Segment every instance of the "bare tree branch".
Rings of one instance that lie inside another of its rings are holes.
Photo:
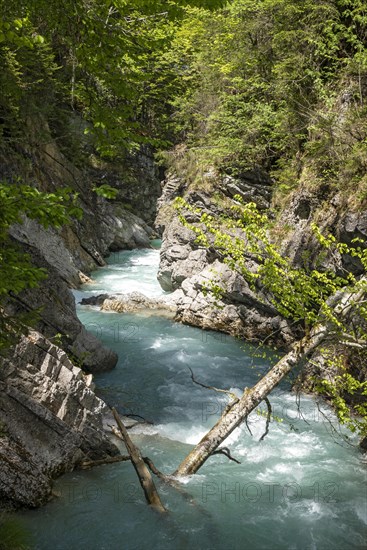
[[[218,449],[211,453],[213,455],[219,454],[223,454],[225,456],[230,460],[233,461],[238,464],[241,464],[241,462],[232,456],[230,452],[229,448],[225,447]]]
[[[147,465],[153,474],[157,476],[158,478],[167,483],[172,483],[172,479],[168,476],[164,474],[157,469],[152,460],[148,457],[143,457],[143,460]]]
[[[248,418],[246,416],[245,420],[245,424],[251,436],[253,436],[253,434],[249,426],[248,422]]]
[[[272,409],[269,399],[266,397],[265,396],[264,400],[267,406],[268,411],[266,423],[265,431],[259,440],[260,441],[261,441],[265,438],[269,431],[269,427],[271,419]]]
[[[192,370],[189,366],[188,368],[191,373],[191,378],[193,382],[194,383],[206,389],[212,390],[220,393],[224,393],[230,396],[232,400],[232,404],[236,403],[239,399],[234,393],[230,392],[230,390],[221,389],[211,386],[206,385],[198,381],[194,378],[194,375]]]
[[[296,404],[299,415],[301,416],[303,420],[306,424],[310,425],[310,424],[306,419],[303,414],[303,413],[301,409],[300,402],[300,395],[301,395],[299,391],[297,391],[296,396]]]
[[[363,343],[363,344],[359,342],[345,341],[341,341],[340,344],[346,347],[354,348],[362,350],[367,350],[367,342]]]
[[[102,465],[109,464],[117,463],[126,461],[130,461],[130,456],[126,455],[120,455],[118,456],[105,458],[105,459],[96,460],[84,461],[79,464],[79,468],[83,470]]]
[[[146,500],[152,507],[154,509],[161,513],[165,513],[167,511],[162,503],[152,478],[150,472],[145,463],[138,448],[134,444],[130,438],[125,427],[120,418],[115,408],[112,408],[112,412],[123,437],[127,449],[145,495]]]

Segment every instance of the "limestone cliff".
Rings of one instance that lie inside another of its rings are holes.
[[[51,192],[59,188],[68,187],[78,194],[78,203],[83,212],[81,220],[74,219],[60,230],[42,227],[35,221],[25,218],[22,224],[14,225],[10,230],[11,236],[31,258],[34,265],[45,269],[50,276],[37,288],[23,293],[10,301],[7,307],[10,314],[40,310],[39,319],[35,327],[49,338],[57,334],[61,335],[63,346],[83,363],[85,369],[91,372],[112,369],[118,360],[116,354],[104,348],[100,342],[83,328],[76,315],[74,299],[70,290],[87,281],[91,271],[105,264],[105,259],[111,251],[149,246],[154,231],[145,221],[154,218],[157,198],[161,191],[151,154],[147,148],[126,159],[124,164],[102,162],[91,155],[84,137],[82,121],[75,115],[70,119],[69,130],[80,143],[79,148],[85,152],[82,162],[70,148],[62,150],[46,119],[40,115],[34,116],[28,122],[25,132],[24,149],[19,148],[19,154],[14,156],[9,152],[0,169],[0,175],[9,180],[19,177],[44,191]],[[96,194],[94,189],[105,182],[115,187],[118,193],[116,200],[108,200]]]
[[[317,264],[319,269],[330,267],[338,274],[349,270],[358,276],[364,271],[359,261],[349,255],[323,255],[320,266],[320,247],[311,228],[312,222],[316,222],[322,230],[330,232],[342,242],[349,244],[357,237],[367,242],[367,209],[352,210],[339,194],[325,196],[325,190],[304,191],[298,190],[290,195],[275,219],[274,210],[270,210],[271,204],[271,180],[266,176],[255,173],[239,179],[218,176],[214,179],[212,174],[207,174],[195,190],[184,180],[184,176],[169,175],[159,202],[157,225],[163,232],[163,238],[158,279],[163,289],[167,291],[182,289],[184,297],[178,307],[178,318],[191,324],[241,335],[248,339],[259,342],[268,337],[278,345],[286,347],[298,333],[293,334],[290,326],[278,313],[261,288],[254,293],[241,276],[231,272],[214,250],[202,248],[195,242],[196,234],[181,224],[172,204],[175,197],[184,196],[187,202],[200,210],[217,217],[228,213],[235,194],[239,194],[245,202],[255,202],[260,209],[267,209],[274,219],[273,240],[279,244],[284,255],[288,256],[298,268]],[[210,280],[219,280],[225,290],[222,301],[216,305],[203,291]],[[210,178],[211,190],[206,190]],[[193,217],[189,222],[196,223]]]
[[[239,335],[250,341],[259,342],[265,339],[281,348],[286,348],[293,340],[296,335],[287,321],[282,318],[261,289],[255,294],[242,276],[231,271],[221,260],[213,250],[204,249],[195,243],[195,233],[181,224],[171,205],[174,198],[182,194],[188,202],[201,210],[217,217],[228,212],[234,195],[240,194],[244,200],[256,202],[261,209],[269,208],[271,195],[270,181],[266,174],[252,173],[240,180],[228,177],[220,178],[215,181],[211,192],[191,189],[183,182],[182,178],[173,177],[168,179],[161,198],[157,224],[164,228],[158,279],[163,289],[167,291],[182,289],[182,297],[178,301],[177,319],[183,322],[208,329],[224,331],[233,335]],[[210,280],[216,279],[225,290],[221,300],[211,298],[205,290]]]
[[[341,242],[350,245],[355,238],[359,238],[363,246],[367,247],[367,210],[364,206],[354,207],[345,195],[322,186],[310,188],[300,185],[275,211],[275,202],[271,195],[271,186],[265,175],[260,184],[258,175],[237,180],[208,173],[195,187],[186,182],[184,174],[169,176],[162,194],[157,221],[158,227],[164,230],[158,279],[163,289],[169,291],[181,289],[177,302],[177,320],[207,329],[217,330],[240,336],[255,343],[273,344],[285,350],[293,340],[302,336],[302,327],[291,325],[270,302],[264,289],[258,287],[255,292],[239,274],[231,271],[221,260],[214,250],[205,249],[197,244],[195,233],[182,225],[172,205],[175,196],[184,196],[187,202],[200,210],[217,217],[229,212],[233,195],[240,194],[245,202],[255,202],[260,209],[269,209],[269,214],[274,220],[271,236],[284,254],[289,257],[295,267],[331,269],[340,276],[349,271],[358,276],[363,273],[363,266],[356,258],[347,254],[323,253],[311,227],[314,221],[325,233],[330,232]],[[331,370],[329,363],[316,353],[302,371],[302,376],[297,382],[297,388],[313,392],[319,379],[331,379],[340,373],[337,367]],[[360,381],[367,380],[364,355],[356,350],[348,349],[338,342],[330,343],[330,354],[342,361],[343,367]],[[218,282],[225,291],[220,301],[205,290],[210,286],[210,281]],[[346,394],[345,399],[352,406],[361,402],[364,396]],[[197,223],[196,217],[189,213],[189,223]],[[249,262],[247,267],[252,270],[254,266]],[[362,321],[355,319],[356,327]]]
[[[94,394],[91,376],[87,376],[70,362],[65,352],[50,342],[39,333],[32,331],[28,336],[24,336],[14,350],[5,357],[0,358],[0,507],[38,506],[46,502],[51,496],[52,479],[63,472],[70,471],[83,459],[99,459],[118,454],[118,450],[109,440],[103,430],[103,416],[108,410],[106,405]]]
[[[0,176],[9,181],[20,179],[50,193],[61,187],[68,187],[78,193],[78,201],[84,215],[81,220],[74,220],[60,230],[42,227],[34,221],[24,218],[23,223],[12,227],[9,233],[22,252],[27,252],[35,266],[45,269],[49,277],[38,286],[11,297],[4,304],[6,313],[12,315],[37,312],[33,326],[35,330],[21,337],[19,343],[0,358],[0,507],[39,506],[50,498],[53,478],[72,469],[84,458],[101,459],[118,453],[117,449],[109,440],[103,430],[103,418],[108,408],[94,393],[91,373],[112,369],[119,358],[83,327],[77,316],[74,298],[70,290],[87,281],[91,271],[105,264],[105,258],[111,251],[149,246],[153,231],[147,223],[154,218],[157,198],[160,192],[160,185],[152,168],[151,159],[147,153],[140,158],[138,154],[129,160],[129,178],[125,177],[124,168],[99,164],[93,167],[88,155],[79,163],[59,147],[46,120],[40,116],[36,119],[30,119],[26,129],[27,136],[15,155],[9,150],[1,165]],[[97,195],[92,189],[104,183],[113,184],[118,191],[117,200],[108,200]],[[70,357],[83,367],[83,371],[72,364]],[[53,344],[54,340],[58,342],[62,349]],[[78,129],[77,135],[82,136],[83,132]],[[142,177],[144,168],[148,172]]]

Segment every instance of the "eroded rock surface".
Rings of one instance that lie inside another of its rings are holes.
[[[35,266],[47,269],[48,277],[38,287],[24,291],[20,296],[14,299],[7,305],[8,314],[28,313],[38,310],[38,314],[35,320],[35,327],[48,338],[53,338],[57,334],[65,349],[78,359],[85,369],[91,372],[105,371],[114,368],[117,362],[117,354],[106,347],[92,334],[85,329],[77,316],[74,298],[67,284],[59,275],[56,269],[46,262],[44,258],[38,250],[30,247],[24,247],[25,251],[30,255]]]
[[[275,308],[261,292],[255,294],[241,276],[235,273],[217,259],[213,264],[207,267],[198,274],[188,278],[182,283],[182,295],[178,295],[176,319],[185,323],[204,328],[223,332],[242,337],[251,342],[258,342],[266,339],[268,344],[273,344],[285,349],[294,339],[294,333],[289,325],[279,314]],[[223,294],[220,300],[206,291],[214,280],[223,290]]]
[[[156,315],[161,315],[173,318],[177,312],[177,304],[182,295],[182,291],[178,291],[169,295],[158,298],[154,298],[148,297],[138,292],[134,292],[127,294],[120,294],[110,295],[104,294],[82,299],[81,304],[84,305],[99,306],[102,311],[113,311],[117,313],[140,313]]]
[[[149,247],[154,232],[144,221],[118,204],[110,204],[105,201],[96,199],[95,210],[91,209],[90,205],[84,205],[83,219],[58,231],[52,228],[45,228],[39,225],[36,221],[26,218],[22,224],[14,225],[9,232],[13,238],[27,247],[37,251],[49,265],[55,269],[60,277],[72,287],[77,287],[83,280],[83,272],[89,272],[99,266],[105,265],[104,257],[108,255],[110,250],[116,250]]]
[[[71,363],[64,351],[51,343],[39,333],[33,331],[24,337],[8,357],[0,359],[0,501],[3,506],[19,506],[36,507],[47,501],[51,494],[52,480],[55,476],[72,469],[83,459],[101,459],[118,454],[118,449],[110,442],[103,429],[103,417],[108,411],[106,404],[94,394],[91,377],[86,377],[81,370]]]
[[[286,349],[301,333],[299,327],[293,326],[281,316],[267,294],[260,288],[252,290],[241,276],[230,271],[214,250],[200,248],[195,241],[196,237],[194,232],[181,224],[171,202],[178,195],[184,196],[186,201],[200,211],[210,214],[217,218],[222,215],[228,215],[228,200],[239,194],[244,202],[255,202],[260,209],[268,209],[271,202],[271,180],[266,174],[250,172],[236,178],[227,176],[218,179],[215,192],[193,190],[183,184],[183,178],[173,176],[167,180],[160,202],[160,211],[157,217],[160,227],[164,227],[158,278],[163,290],[170,291],[181,289],[183,293],[177,302],[177,319],[188,324],[238,335],[255,342],[265,341]],[[277,221],[278,243],[284,255],[289,257],[295,267],[324,270],[332,269],[338,274],[345,274],[345,268],[358,276],[363,270],[361,263],[353,256],[323,251],[312,229],[312,222],[316,222],[324,233],[330,231],[342,242],[350,243],[357,237],[362,241],[361,246],[367,246],[367,211],[355,213],[347,211],[339,194],[329,198],[329,190],[321,188],[313,193],[308,190],[298,190],[290,198],[287,207],[283,208],[281,218]],[[214,280],[223,290],[222,300],[216,300],[206,290]],[[198,222],[198,217],[189,212],[188,221],[194,224]],[[256,265],[249,261],[247,268],[256,270]]]

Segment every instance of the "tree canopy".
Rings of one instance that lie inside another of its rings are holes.
[[[257,166],[270,172],[279,190],[286,192],[297,187],[301,175],[317,184],[327,183],[342,189],[354,187],[358,200],[366,200],[366,167],[367,17],[366,3],[360,0],[328,0],[323,2],[288,0],[234,0],[213,14],[203,9],[191,9],[174,38],[172,56],[179,54],[183,88],[173,99],[177,137],[195,152],[198,164],[215,167],[237,175]]]
[[[93,135],[95,146],[101,155],[111,156],[123,148],[131,149],[145,142],[155,143],[164,141],[164,126],[167,116],[167,99],[177,77],[173,66],[161,62],[162,54],[167,50],[187,6],[212,8],[220,6],[220,1],[181,0],[166,2],[133,1],[77,0],[63,2],[40,0],[16,1],[1,2],[0,45],[0,62],[2,66],[1,84],[4,91],[0,105],[3,129],[3,137],[14,140],[25,122],[30,110],[45,112],[52,119],[60,115],[60,108],[69,107],[79,112],[89,124],[84,131]]]

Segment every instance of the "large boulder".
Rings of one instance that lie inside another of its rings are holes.
[[[208,263],[207,250],[199,249],[195,246],[195,233],[182,225],[178,219],[175,218],[166,228],[163,235],[163,241],[160,254],[160,264],[157,276],[159,282],[163,290],[168,291],[172,291],[178,289],[186,278],[190,277],[202,271]]]
[[[87,306],[100,306],[102,311],[112,311],[118,313],[140,313],[146,315],[158,315],[173,318],[177,311],[177,307],[176,303],[182,296],[181,290],[174,293],[157,298],[148,297],[138,292],[134,292],[127,294],[120,294],[110,295],[104,294],[82,299],[81,304]]]
[[[293,341],[295,336],[289,325],[279,314],[263,293],[254,293],[243,278],[231,270],[224,264],[217,260],[212,265],[207,267],[198,274],[186,279],[182,284],[182,294],[178,295],[176,319],[182,322],[207,329],[220,331],[242,337],[251,342],[258,342],[266,339],[268,344],[274,344],[282,348],[287,348]],[[208,292],[213,282],[222,289],[222,298],[217,297]]]

